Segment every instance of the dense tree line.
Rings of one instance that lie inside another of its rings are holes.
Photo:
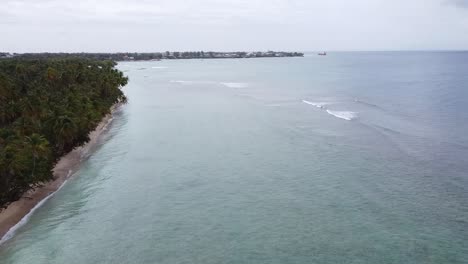
[[[20,198],[24,192],[52,179],[52,168],[59,158],[76,147],[85,144],[89,139],[89,133],[94,130],[105,115],[109,113],[112,105],[119,102],[126,102],[126,98],[121,90],[122,86],[126,85],[128,80],[121,72],[114,68],[116,62],[74,58],[68,59],[15,59],[0,59],[0,208],[4,207],[9,203]]]

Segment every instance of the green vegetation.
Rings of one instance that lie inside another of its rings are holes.
[[[126,98],[120,88],[127,84],[128,79],[119,71],[114,68],[116,62],[108,61],[99,61],[87,59],[68,59],[0,59],[0,208],[4,207],[9,203],[20,198],[24,192],[52,179],[52,168],[59,158],[76,147],[85,144],[89,139],[89,133],[94,130],[105,115],[109,113],[112,105],[121,102],[126,102]]]

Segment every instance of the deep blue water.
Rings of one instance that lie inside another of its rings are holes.
[[[0,247],[0,263],[305,263],[468,263],[468,52],[355,52],[351,53],[331,53],[327,56],[308,55],[303,58],[192,60],[120,63],[118,67],[130,77],[130,84],[124,89],[131,101],[117,113],[102,145],[63,188],[40,208],[12,239]]]

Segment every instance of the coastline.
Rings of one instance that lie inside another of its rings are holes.
[[[103,118],[94,131],[91,132],[89,136],[90,140],[84,145],[76,148],[59,159],[53,170],[53,174],[54,180],[46,183],[42,186],[30,191],[26,192],[19,200],[12,203],[5,209],[0,212],[0,245],[13,236],[17,228],[21,226],[25,223],[24,219],[58,190],[60,189],[79,167],[82,161],[86,158],[86,154],[90,153],[98,144],[100,138],[106,130],[107,126],[112,122],[114,112],[121,106],[121,102],[111,106],[111,112]]]

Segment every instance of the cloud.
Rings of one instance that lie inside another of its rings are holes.
[[[98,1],[82,0],[78,1],[50,0],[35,1],[31,0],[7,0],[2,5],[9,18],[16,17],[18,22],[35,20],[43,23],[52,22],[79,23],[94,22],[134,22],[140,24],[150,24],[162,22],[170,24],[175,23],[197,22],[201,24],[218,23],[225,21],[262,21],[273,22],[278,21],[283,22],[282,18],[294,11],[291,4],[294,1],[278,0],[267,1],[261,0],[227,0],[223,1],[209,0],[165,0],[153,1],[103,0]],[[1,22],[5,17],[0,17]]]
[[[468,6],[467,1],[455,0],[352,0],[141,0],[137,1],[129,0],[2,0],[0,7],[0,35],[9,36],[0,42],[0,50],[20,51],[141,51],[210,49],[215,50],[256,50],[273,49],[296,50],[347,50],[410,49],[447,49],[468,47],[468,36],[463,33],[468,31],[468,22],[465,11],[452,6]]]

